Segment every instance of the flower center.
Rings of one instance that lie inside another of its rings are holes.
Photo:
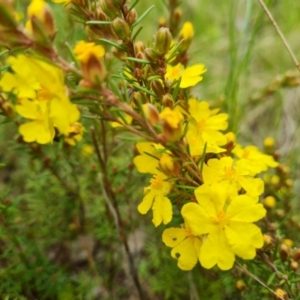
[[[247,158],[249,156],[250,152],[249,151],[244,149],[243,152],[242,156],[243,158]]]
[[[161,189],[163,185],[163,181],[161,177],[157,176],[153,177],[155,178],[150,179],[151,187],[151,188],[156,189]]]
[[[225,221],[226,217],[226,215],[224,211],[222,210],[220,210],[217,214],[217,223],[223,223],[221,222]]]
[[[235,176],[236,172],[232,167],[225,167],[225,178],[227,179],[231,179]]]
[[[200,119],[202,120],[198,121],[197,126],[198,129],[202,131],[202,129],[203,131],[206,124],[206,120],[204,119]]]

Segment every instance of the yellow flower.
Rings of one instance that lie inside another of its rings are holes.
[[[74,52],[78,60],[84,63],[87,63],[90,57],[93,55],[98,59],[104,56],[105,54],[105,49],[100,45],[96,45],[95,43],[91,42],[86,42],[82,40],[76,44],[74,48]]]
[[[66,97],[55,97],[51,99],[50,104],[50,117],[53,122],[54,126],[58,129],[61,134],[68,135],[69,133],[69,128],[71,124],[76,122],[78,121],[80,117],[80,113],[76,105],[71,103],[68,97],[64,96]]]
[[[263,236],[259,227],[251,223],[258,221],[264,217],[266,212],[262,205],[258,203],[258,197],[254,198],[246,195],[241,195],[237,196],[230,201],[228,201],[226,189],[222,185],[216,184],[209,186],[204,184],[195,190],[195,195],[197,199],[198,203],[189,203],[184,205],[181,211],[184,220],[188,223],[192,233],[197,236],[204,236],[203,244],[200,250],[199,257],[200,262],[203,267],[209,269],[216,265],[223,270],[227,270],[232,268],[236,255],[246,260],[255,258],[256,253],[256,249],[263,247]]]
[[[45,8],[47,5],[47,3],[43,0],[31,0],[30,6],[29,4],[27,11],[28,18],[35,17],[39,19],[43,22],[44,20],[44,16]]]
[[[25,142],[36,142],[41,144],[45,144],[51,142],[55,134],[54,127],[49,117],[49,106],[47,101],[40,101],[34,100],[22,99],[18,105],[16,105],[16,111],[22,116],[33,121],[28,122],[19,126],[19,131],[23,138]]]
[[[263,200],[263,205],[264,203],[265,207],[270,208],[274,208],[276,205],[276,199],[272,196],[268,196]]]
[[[279,163],[275,161],[273,157],[260,152],[256,146],[247,146],[244,148],[240,145],[238,143],[232,151],[232,153],[242,161],[251,166],[251,171],[252,171],[257,174],[267,170],[269,166],[270,167],[273,168],[278,167]]]
[[[153,213],[153,217],[152,222],[154,223],[155,227],[159,226],[162,222],[165,224],[169,223],[172,219],[173,212],[172,211],[172,205],[170,200],[165,196],[170,192],[171,188],[171,183],[164,181],[165,177],[162,173],[154,175],[154,176],[150,181],[150,186],[144,188],[144,193],[145,195],[142,201],[138,207],[138,211],[142,214],[146,214],[152,206]]]
[[[133,161],[139,173],[144,173],[157,174],[162,172],[160,171],[165,171],[170,174],[174,168],[174,164],[171,157],[166,152],[166,151],[162,145],[149,142],[141,142],[136,144],[137,149],[141,155],[136,156]]]
[[[93,146],[88,144],[84,144],[81,151],[83,156],[92,156],[90,155],[94,154],[94,148]]]
[[[67,90],[64,84],[64,72],[57,67],[33,57],[22,55],[16,57],[10,56],[7,61],[11,64],[11,68],[13,72],[6,72],[0,81],[0,86],[4,92],[12,92],[20,99],[24,99],[18,107],[17,112],[22,116],[26,118],[36,120],[35,122],[27,123],[20,126],[20,132],[23,136],[25,141],[36,141],[43,144],[49,142],[53,139],[54,133],[53,126],[57,128],[59,132],[65,135],[69,134],[70,125],[78,121],[80,113],[76,105],[71,103],[67,95]],[[41,138],[37,137],[37,132],[41,132]],[[32,135],[29,134],[29,128],[32,128]],[[29,114],[30,106],[33,114]]]
[[[175,109],[173,110],[172,111],[169,107],[165,107],[161,113],[160,112],[159,117],[162,122],[164,135],[168,141],[172,142],[176,141],[180,139],[182,135],[182,131],[181,124],[183,120],[183,116],[180,111]]]
[[[177,110],[172,110],[168,107],[165,107],[161,113],[159,115],[160,119],[165,121],[171,128],[175,129],[179,128],[183,118],[182,114]]]
[[[194,35],[194,28],[192,23],[190,22],[185,22],[183,25],[183,26],[179,34],[179,36],[180,36],[185,39],[192,39]]]
[[[183,65],[179,63],[175,66],[168,65],[167,68],[165,76],[166,79],[172,82],[173,81],[179,80],[181,77],[180,88],[185,88],[194,86],[198,83],[204,78],[200,75],[206,72],[205,66],[202,64],[197,64],[192,66],[185,69]]]
[[[194,30],[193,26],[191,22],[185,22],[179,34],[179,41],[181,42],[178,49],[179,51],[179,52],[183,53],[183,52],[187,51],[191,43],[194,36]]]
[[[236,196],[242,187],[249,195],[256,196],[262,194],[264,189],[264,185],[263,181],[259,178],[253,178],[254,172],[251,172],[251,165],[247,165],[246,169],[243,162],[241,165],[239,161],[235,161],[230,157],[224,157],[219,160],[217,159],[210,159],[207,164],[203,164],[203,179],[205,184],[221,183],[222,186],[227,189],[229,197]]]
[[[65,3],[65,5],[72,2],[72,0],[52,0],[52,2],[57,3]]]
[[[202,242],[201,238],[193,235],[187,224],[181,228],[169,228],[164,230],[162,237],[163,242],[169,247],[173,248],[171,252],[171,256],[176,259],[177,259],[178,263],[177,264],[180,269],[185,270],[191,270],[196,264],[198,260],[198,256]]]
[[[28,58],[24,55],[18,55],[17,57],[9,56],[6,62],[11,65],[13,72],[6,72],[3,76],[0,81],[0,86],[3,92],[12,92],[20,98],[36,98],[36,91],[40,88],[40,84],[38,80],[34,75],[30,66],[30,62]]]
[[[70,124],[69,128],[69,132],[68,134],[64,139],[66,143],[72,146],[75,146],[76,143],[82,140],[83,132],[84,132],[84,128],[81,123],[76,122],[71,124]]]
[[[207,144],[206,149],[206,153],[219,153],[225,151],[225,150],[219,147],[227,143],[227,138],[221,131],[226,129],[228,125],[227,118],[228,120],[228,115],[224,113],[218,114],[218,109],[210,110],[208,102],[202,101],[200,102],[195,99],[189,99],[189,111],[191,118],[189,121],[186,137],[190,148],[190,152],[192,156],[202,155],[206,142]]]
[[[124,122],[122,118],[120,117],[117,119],[121,122],[120,123],[116,122],[112,122],[110,123],[113,128],[122,127],[123,127]],[[133,119],[130,115],[125,114],[125,117],[124,118],[126,122],[125,124],[131,124],[131,123]]]

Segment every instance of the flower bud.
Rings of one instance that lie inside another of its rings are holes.
[[[285,244],[281,244],[280,246],[280,250],[279,251],[281,259],[284,260],[288,259],[288,258],[290,255],[290,247]]]
[[[139,105],[144,104],[148,102],[148,99],[145,93],[143,92],[134,92],[132,96],[132,99],[134,103],[138,106],[141,106]]]
[[[26,27],[29,32],[32,30],[33,35],[36,40],[43,44],[46,37],[53,39],[56,31],[54,24],[54,19],[51,10],[50,6],[45,2],[40,0],[33,0],[28,7],[27,13],[30,20]]]
[[[168,107],[172,108],[174,104],[173,96],[172,95],[168,93],[169,94],[165,94],[162,98],[162,103],[164,107]]]
[[[131,9],[126,16],[126,19],[127,23],[131,26],[134,24],[137,19],[137,13],[135,9]]]
[[[178,49],[180,53],[183,53],[187,51],[188,49],[189,48],[194,36],[194,30],[193,26],[191,22],[186,22],[184,23],[179,35],[179,41],[181,41],[181,44],[180,44]]]
[[[275,207],[276,205],[276,199],[272,196],[267,196],[263,201],[264,206],[267,208],[271,209]]]
[[[145,49],[146,49],[146,45],[142,42],[141,41],[137,41],[134,45],[134,49],[135,53],[139,53],[140,52],[144,53]]]
[[[298,262],[300,259],[300,249],[296,249],[293,256],[294,260]]]
[[[112,19],[116,17],[120,14],[120,10],[117,4],[113,3],[116,1],[110,0],[101,0],[101,7],[103,11],[106,15]]]
[[[131,36],[131,30],[129,25],[126,21],[121,18],[118,17],[113,20],[111,25],[113,31],[118,38],[119,39],[123,40]]]
[[[86,63],[82,63],[82,70],[84,75],[87,80],[95,85],[99,85],[101,83],[105,80],[107,73],[104,63],[102,59],[98,59],[94,54],[90,55]]]
[[[239,280],[236,282],[236,286],[237,290],[242,291],[243,291],[247,288],[245,282],[243,280]]]
[[[167,22],[165,18],[163,17],[162,16],[159,20],[159,27],[167,27]]]
[[[114,56],[118,59],[122,61],[125,61],[127,57],[127,53],[124,51],[116,47],[113,47],[112,52]]]
[[[275,291],[276,297],[275,299],[283,299],[287,300],[288,298],[288,294],[283,290],[279,288],[278,287]]]
[[[163,56],[164,55],[168,52],[172,41],[172,36],[170,31],[169,28],[163,27],[161,27],[156,33],[154,43],[154,48],[157,53]]]
[[[182,115],[179,111],[175,110],[171,110],[169,107],[165,107],[163,111],[161,112],[159,116],[163,126],[163,133],[167,141],[173,142],[177,141],[181,138],[182,134],[182,128],[181,123],[183,119]]]
[[[295,271],[297,271],[299,268],[299,263],[295,261],[292,261],[290,264],[291,269]]]
[[[5,116],[10,117],[14,117],[15,113],[15,109],[13,105],[10,101],[4,101],[4,102],[0,104],[2,110]]]
[[[285,181],[285,185],[287,188],[291,188],[293,185],[293,180],[291,179],[286,179]]]
[[[150,85],[152,90],[156,94],[158,98],[161,98],[165,93],[164,88],[162,84],[162,81],[160,80],[153,80]]]
[[[266,234],[263,235],[264,243],[264,247],[266,247],[270,245],[271,243],[272,245],[272,241],[273,241],[271,236]]]
[[[149,103],[145,103],[147,104],[142,105],[143,111],[147,120],[152,126],[156,125],[159,121],[159,114],[156,108],[153,104]]]
[[[152,62],[157,60],[160,57],[158,53],[152,48],[146,48],[144,52],[147,59]]]
[[[172,29],[173,27],[177,29],[175,30],[177,33],[178,28],[177,30],[179,24],[180,24],[182,17],[183,13],[181,9],[178,6],[173,12],[173,13],[171,17],[171,25]]]

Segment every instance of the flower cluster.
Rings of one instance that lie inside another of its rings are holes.
[[[10,70],[4,74],[0,81],[0,86],[3,92],[13,95],[17,101],[16,110],[18,114],[29,121],[19,126],[19,131],[25,142],[36,142],[41,144],[45,144],[51,142],[55,135],[55,130],[64,135],[67,143],[74,144],[74,140],[80,140],[82,133],[82,126],[78,121],[80,117],[80,113],[76,105],[71,103],[67,93],[67,88],[64,83],[64,72],[55,66],[35,57],[21,54],[15,57],[13,56],[8,57],[7,62],[10,66]]]
[[[171,254],[178,262],[179,269],[191,270],[199,260],[202,266],[209,269],[216,265],[224,271],[233,267],[236,256],[247,260],[255,258],[256,249],[263,247],[263,234],[255,223],[265,217],[266,211],[258,199],[264,190],[264,181],[257,176],[269,168],[275,168],[279,165],[272,156],[260,152],[257,147],[251,145],[244,148],[236,142],[233,133],[226,133],[229,116],[205,101],[200,101],[191,94],[191,88],[203,80],[203,74],[207,71],[204,64],[188,65],[188,51],[194,36],[194,30],[191,22],[185,22],[180,31],[179,24],[181,13],[172,6],[169,24],[161,24],[154,36],[153,44],[137,40],[140,30],[133,30],[141,22],[134,7],[125,0],[103,0],[93,4],[85,0],[52,0],[56,3],[64,3],[81,23],[85,24],[86,40],[79,41],[71,52],[72,64],[59,58],[53,43],[56,33],[49,5],[43,0],[32,0],[27,12],[28,20],[23,31],[19,29],[14,19],[0,23],[0,32],[14,32],[20,34],[24,40],[22,46],[34,45],[34,50],[42,55],[22,54],[7,57],[8,70],[0,80],[1,92],[16,102],[16,112],[29,121],[18,126],[24,142],[50,143],[56,134],[63,134],[67,144],[74,145],[81,140],[84,128],[79,122],[80,114],[77,106],[70,101],[62,67],[73,74],[72,91],[77,98],[88,103],[84,109],[88,116],[96,122],[110,121],[112,134],[126,131],[139,137],[136,147],[138,153],[133,160],[138,172],[151,175],[150,184],[144,187],[144,196],[137,209],[143,215],[152,210],[154,226],[170,224],[176,214],[181,221],[181,227],[172,227],[165,230],[162,237],[164,243],[172,249]],[[9,16],[9,8],[0,5],[0,15]],[[100,154],[101,147],[96,147],[102,168],[104,164]],[[176,6],[177,1],[170,1],[170,5]],[[95,136],[92,140],[97,143]]]

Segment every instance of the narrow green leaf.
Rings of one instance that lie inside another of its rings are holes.
[[[9,50],[5,50],[1,52],[0,53],[0,57],[1,57],[9,52]]]
[[[10,65],[5,65],[1,67],[0,68],[0,72],[5,71],[8,69],[9,69]]]
[[[153,5],[145,11],[137,20],[132,26],[132,28],[133,28],[139,24],[149,13],[155,6],[156,5]]]
[[[181,44],[183,41],[182,39],[178,44],[177,43],[170,55],[168,59],[167,58],[167,63],[171,61],[177,54],[177,52],[176,52],[178,48]]]
[[[138,4],[139,0],[137,0],[130,6],[129,11],[131,10]]]
[[[276,275],[276,273],[272,273],[268,279],[267,281],[267,285],[271,285]]]
[[[172,95],[172,96],[175,101],[178,94],[180,88],[181,78],[181,76],[177,83]]]
[[[102,38],[100,38],[99,41],[101,41],[105,43],[120,49],[124,51],[126,51],[126,48],[123,46],[115,42]]]
[[[195,190],[196,188],[196,187],[181,185],[175,185],[175,187],[186,189]]]
[[[147,80],[150,81],[158,79],[161,79],[161,76],[159,75],[155,75],[148,77]]]
[[[69,54],[72,60],[75,64],[78,69],[80,67],[77,59],[75,55],[74,54],[73,50],[71,46],[67,41],[65,44]]]
[[[106,21],[94,20],[90,20],[92,21],[87,21],[86,24],[89,25],[110,25],[111,23],[111,21]]]
[[[144,64],[150,64],[152,63],[147,60],[141,59],[140,59],[132,57],[127,57],[126,60],[132,61]]]
[[[200,162],[200,172],[202,173],[204,162],[205,156],[206,154],[207,142],[206,142],[204,147]]]
[[[133,42],[137,37],[143,28],[143,26],[141,26],[136,32],[133,36],[132,38]]]
[[[149,95],[154,96],[152,97],[156,97],[156,94],[143,87],[137,85],[133,85],[134,88],[138,90],[142,91],[148,94]]]

